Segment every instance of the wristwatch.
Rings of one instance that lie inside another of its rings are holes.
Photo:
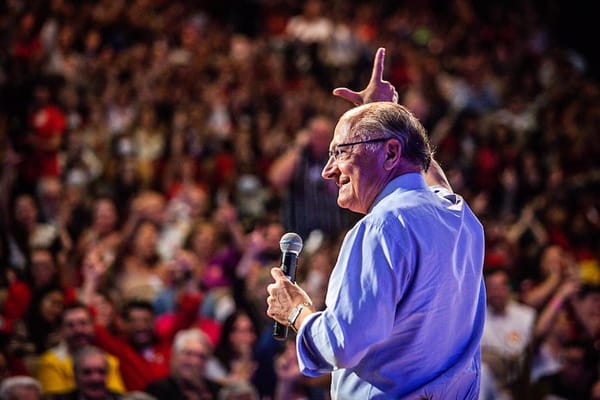
[[[294,332],[298,332],[294,325],[301,313],[302,309],[308,306],[311,306],[311,304],[307,302],[303,302],[294,307],[294,308],[288,317],[287,320],[290,326]]]

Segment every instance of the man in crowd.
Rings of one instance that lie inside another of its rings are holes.
[[[93,344],[95,337],[94,327],[92,317],[86,306],[80,303],[73,303],[65,307],[62,316],[62,340],[59,345],[42,354],[37,370],[37,376],[45,395],[64,393],[74,390],[76,385],[73,367],[73,356],[83,347]],[[107,364],[107,386],[111,390],[122,394],[125,390],[119,369],[119,362],[114,356],[106,354]]]
[[[212,352],[212,347],[207,335],[198,329],[181,330],[175,336],[171,361],[170,373],[168,377],[153,382],[146,388],[146,392],[160,400],[177,399],[198,399],[205,400],[216,399],[220,388],[218,384],[204,378],[206,363]]]
[[[38,381],[31,377],[22,375],[5,378],[0,385],[0,399],[5,400],[38,400],[42,399],[42,395],[41,386]]]
[[[53,400],[118,400],[123,397],[119,394],[114,392],[109,389],[107,384],[108,366],[108,361],[105,352],[93,346],[85,346],[78,351],[74,357],[73,365],[75,376],[76,388],[70,392],[52,397]]]
[[[159,341],[155,330],[155,317],[152,305],[146,301],[132,300],[125,305],[122,312],[125,324],[125,333],[123,338],[114,336],[103,327],[96,326],[97,342],[100,347],[117,357],[121,364],[121,369],[127,391],[137,391],[142,390],[152,381],[166,377],[169,373],[170,343]]]

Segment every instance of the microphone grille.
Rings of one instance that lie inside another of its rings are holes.
[[[302,238],[298,234],[291,232],[287,232],[289,233],[284,234],[280,240],[280,248],[283,253],[287,252],[291,252],[298,255],[302,249],[303,245]]]

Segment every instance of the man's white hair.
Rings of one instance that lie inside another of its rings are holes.
[[[13,390],[20,387],[31,388],[35,389],[41,397],[42,389],[41,384],[35,379],[29,376],[19,375],[5,378],[2,382],[0,386],[0,399],[5,400],[11,399],[11,397]]]
[[[201,329],[193,328],[179,331],[175,336],[173,342],[173,349],[176,354],[181,351],[188,340],[196,340],[201,342],[209,352],[212,352],[212,344],[208,336]]]

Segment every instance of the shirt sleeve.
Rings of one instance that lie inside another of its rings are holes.
[[[406,239],[406,233],[383,222],[379,223],[364,219],[349,232],[343,243],[338,260],[330,278],[325,311],[310,316],[302,325],[298,333],[297,348],[300,367],[304,375],[315,376],[329,372],[337,368],[350,368],[356,365],[372,347],[385,340],[391,335],[394,325],[397,304],[410,278],[409,262],[401,245]]]

